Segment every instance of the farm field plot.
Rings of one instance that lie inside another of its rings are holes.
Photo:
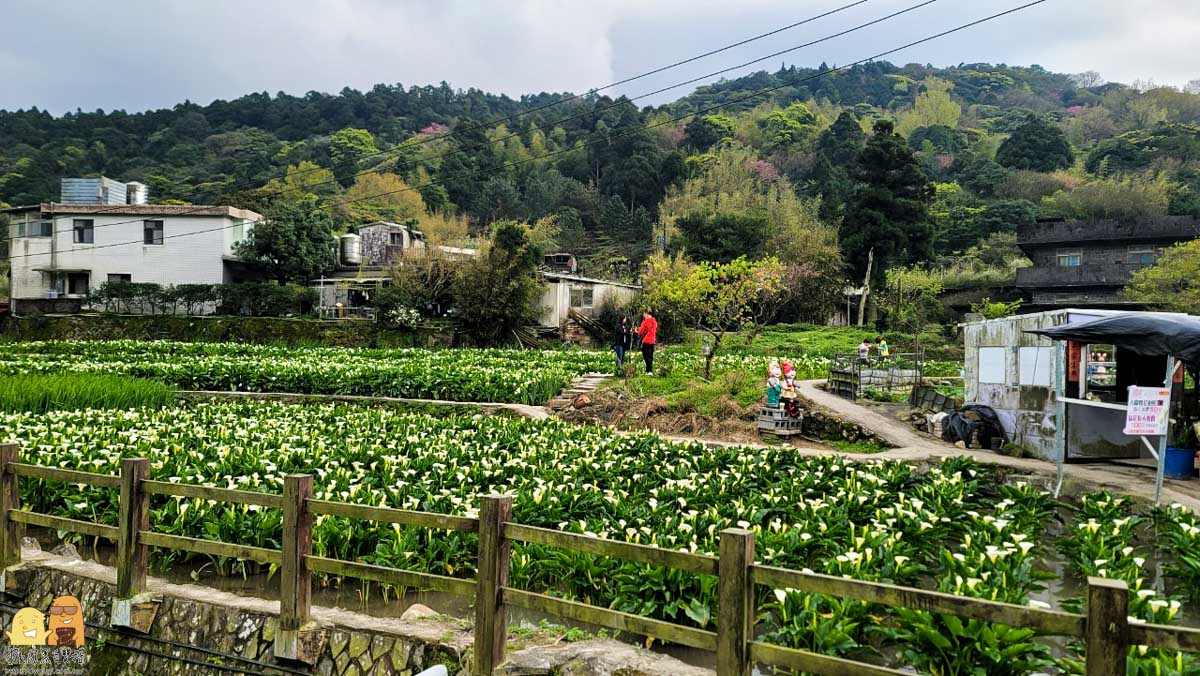
[[[27,461],[116,475],[121,457],[148,456],[154,479],[279,493],[285,473],[312,473],[317,498],[473,516],[481,494],[506,493],[513,496],[515,522],[694,552],[716,553],[720,530],[734,525],[755,530],[757,558],[762,563],[1024,604],[1036,603],[1050,555],[1061,557],[1072,574],[1117,577],[1131,584],[1130,614],[1142,621],[1179,622],[1200,575],[1187,564],[1200,533],[1200,522],[1188,511],[1173,507],[1147,519],[1122,498],[1099,493],[1068,509],[1032,485],[1006,484],[988,467],[958,457],[926,470],[898,462],[799,457],[787,448],[704,448],[647,435],[621,436],[600,428],[483,415],[436,417],[389,408],[237,402],[159,409],[65,411],[0,415],[0,435],[20,441]],[[760,633],[780,644],[913,666],[923,673],[1024,674],[1052,668],[1078,670],[1077,647],[1041,643],[1029,631],[787,590],[762,590]],[[626,611],[702,626],[710,625],[716,611],[716,578],[532,545],[517,545],[512,558],[512,583]],[[454,576],[474,574],[475,536],[320,517],[313,530],[316,554]],[[151,519],[155,531],[278,548],[282,518],[277,510],[227,506],[198,499],[154,498]],[[23,480],[21,499],[34,510],[115,524],[116,491]],[[1133,650],[1139,673],[1196,673],[1196,661],[1175,652]],[[1172,584],[1166,589],[1151,560],[1165,560]],[[218,560],[218,567],[236,573],[240,564]],[[159,551],[159,566],[175,562]]]
[[[495,349],[377,349],[312,347],[304,348],[233,344],[130,341],[97,341],[89,342],[33,342],[0,344],[0,374],[83,372],[118,373],[164,381],[185,389],[383,396],[535,404],[544,403],[573,378],[583,373],[611,371],[612,361],[608,353],[582,350],[539,351]]]

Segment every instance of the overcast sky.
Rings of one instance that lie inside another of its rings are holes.
[[[513,95],[544,91],[585,91],[845,5],[853,0],[500,0],[110,0],[106,2],[69,2],[65,0],[5,0],[0,27],[0,109],[37,107],[60,113],[78,108],[134,111],[170,106],[185,99],[204,104],[257,91],[303,93],[312,90],[335,92],[347,86],[366,91],[375,83],[427,84],[441,82]],[[1200,76],[1200,0],[1050,0],[1020,12],[887,58],[892,61],[952,65],[964,62],[1038,64],[1057,72],[1098,71],[1109,82],[1151,78],[1161,84],[1181,85]],[[848,63],[937,32],[1018,5],[1028,0],[940,0],[896,19],[728,75],[787,64],[807,66]],[[613,89],[631,97],[828,35],[916,4],[921,0],[871,0],[843,12],[672,71]],[[640,101],[658,104],[688,93],[694,84]]]

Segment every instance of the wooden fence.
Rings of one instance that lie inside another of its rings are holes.
[[[20,463],[18,445],[5,443],[0,449],[0,568],[19,564],[22,527],[32,525],[109,539],[117,543],[117,594],[112,623],[130,627],[128,610],[117,612],[123,602],[131,602],[145,591],[150,546],[278,565],[281,585],[280,624],[273,647],[277,658],[311,660],[304,652],[306,629],[310,628],[311,572],[345,576],[405,587],[437,590],[475,598],[474,675],[488,676],[505,660],[506,607],[513,606],[716,653],[717,676],[747,676],[754,662],[829,676],[898,676],[902,671],[755,641],[755,585],[789,589],[1035,629],[1039,634],[1071,637],[1085,640],[1088,676],[1124,676],[1129,645],[1200,653],[1200,629],[1127,622],[1128,588],[1122,581],[1088,578],[1087,615],[1036,608],[754,564],[754,535],[751,531],[730,528],[720,532],[718,556],[688,553],[513,523],[511,496],[483,496],[478,519],[313,499],[311,475],[286,475],[282,495],[156,481],[149,478],[148,459],[123,459],[120,477]],[[718,612],[715,631],[625,613],[510,587],[508,581],[511,542],[532,543],[718,577]],[[479,534],[478,571],[475,581],[315,556],[311,552],[313,516],[323,515]],[[156,533],[149,522],[149,495],[197,498],[280,509],[283,513],[282,550],[276,550]],[[20,510],[18,487],[21,476],[120,490],[119,525],[111,526]]]

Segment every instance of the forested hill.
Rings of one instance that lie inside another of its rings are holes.
[[[642,109],[627,100],[591,95],[559,106],[550,104],[570,95],[545,93],[516,99],[443,85],[420,87],[378,85],[368,92],[251,95],[203,106],[186,102],[157,112],[75,112],[58,118],[39,110],[0,112],[0,202],[27,204],[57,198],[59,177],[99,174],[149,184],[154,200],[230,204],[299,215],[321,205],[333,232],[376,219],[416,222],[423,230],[461,237],[502,218],[542,224],[543,244],[579,254],[585,272],[631,278],[658,244],[699,261],[778,255],[825,291],[807,297],[837,297],[848,273],[859,279],[873,248],[877,283],[893,270],[915,265],[1005,277],[1020,260],[1011,232],[1040,215],[1086,218],[1123,218],[1200,212],[1200,80],[1182,90],[1145,83],[1105,83],[1097,73],[1054,74],[1038,66],[967,64],[944,68],[875,62],[816,77],[828,67],[780,69],[707,85],[668,105]],[[753,92],[771,88],[769,96],[748,98]]]
[[[900,67],[885,61],[878,61],[823,75],[831,67],[825,63],[815,68],[785,67],[774,73],[761,71],[748,76],[701,87],[668,106],[675,113],[693,112],[740,99],[760,90],[779,88],[770,94],[770,99],[782,106],[798,101],[823,100],[846,106],[864,105],[889,110],[898,110],[911,106],[920,89],[919,81],[933,77],[953,83],[954,98],[966,105],[978,104],[999,109],[983,111],[990,114],[1012,108],[1042,111],[1054,110],[1097,102],[1107,88],[1094,86],[1101,84],[1093,78],[1081,83],[1079,77],[1049,72],[1039,66],[1017,67],[979,63],[943,68],[910,64]],[[762,103],[760,98],[728,105],[728,110],[748,110]],[[1095,89],[1082,88],[1077,83],[1089,85]]]

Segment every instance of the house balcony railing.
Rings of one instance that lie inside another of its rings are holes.
[[[1097,221],[1075,221],[1041,222],[1019,226],[1017,230],[1018,245],[1078,244],[1084,242],[1155,240],[1187,240],[1200,237],[1200,219],[1188,216],[1162,216],[1133,222],[1109,220]]]
[[[1134,272],[1145,267],[1145,264],[1108,263],[1110,264],[1086,264],[1074,266],[1025,267],[1017,270],[1016,287],[1021,288],[1069,287],[1076,286],[1124,286],[1130,279]]]

